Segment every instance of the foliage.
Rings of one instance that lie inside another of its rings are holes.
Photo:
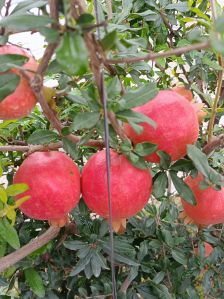
[[[0,146],[11,145],[45,145],[62,141],[63,149],[74,159],[81,169],[89,157],[99,149],[86,143],[91,139],[104,139],[103,110],[93,73],[89,66],[88,55],[84,34],[94,32],[100,41],[101,48],[105,51],[107,58],[116,59],[141,57],[152,51],[156,53],[209,40],[212,44],[212,48],[198,51],[192,50],[178,56],[172,55],[151,61],[143,61],[116,64],[105,70],[104,75],[108,110],[113,111],[119,122],[129,122],[138,133],[142,128],[140,124],[143,120],[153,126],[157,125],[152,120],[130,109],[141,105],[152,99],[160,89],[167,89],[181,83],[194,92],[195,98],[200,98],[206,106],[207,115],[200,127],[200,136],[197,144],[188,147],[188,156],[171,164],[168,154],[160,153],[161,161],[159,165],[146,163],[143,157],[157,150],[156,145],[148,143],[137,144],[134,148],[130,140],[121,141],[111,124],[109,125],[110,139],[110,146],[125,154],[134,165],[140,168],[151,167],[153,175],[153,195],[145,209],[128,221],[127,229],[124,235],[114,235],[114,253],[118,294],[119,298],[162,298],[184,299],[191,298],[224,298],[223,266],[222,262],[224,257],[223,242],[223,225],[218,225],[200,228],[193,224],[186,224],[179,217],[181,209],[179,195],[189,202],[195,204],[195,197],[183,180],[188,174],[195,175],[198,170],[205,175],[207,184],[212,184],[214,188],[221,188],[223,184],[224,164],[223,149],[217,150],[207,158],[202,152],[202,147],[207,141],[207,128],[213,109],[217,81],[224,67],[220,63],[224,47],[223,30],[224,16],[220,15],[215,23],[212,20],[210,2],[206,0],[199,1],[145,0],[113,0],[113,18],[107,22],[108,9],[107,1],[97,1],[99,20],[103,25],[96,28],[96,20],[94,16],[94,0],[87,1],[87,12],[83,14],[75,21],[71,10],[71,1],[62,0],[57,2],[61,24],[59,28],[49,25],[55,22],[49,17],[47,1],[24,1],[12,6],[11,12],[0,20],[1,31],[0,42],[5,45],[12,33],[34,30],[43,35],[47,43],[60,42],[45,74],[44,80],[57,79],[56,96],[48,100],[50,106],[59,117],[64,127],[61,132],[55,130],[38,104],[30,115],[20,120],[8,120],[0,123]],[[91,214],[81,199],[79,206],[71,212],[71,225],[62,229],[59,236],[5,271],[0,278],[0,298],[56,298],[111,298],[112,287],[109,257],[110,251],[108,224],[104,219]],[[17,151],[0,151],[0,173],[4,182],[0,186],[0,258],[27,243],[47,229],[47,223],[26,218],[18,209],[15,215],[15,209],[25,198],[15,203],[12,197],[25,191],[28,186],[12,184],[13,176],[25,157],[24,153]],[[10,73],[0,75],[0,101],[14,90],[18,83],[18,76]],[[4,72],[12,67],[20,69],[25,57],[17,55],[4,55],[0,63],[0,71]],[[224,131],[220,121],[224,111],[224,98],[222,89],[215,120],[214,135],[218,136]],[[203,241],[209,242],[214,248],[212,254],[204,259]],[[67,136],[72,133],[80,137],[79,143],[73,143]],[[5,14],[4,1],[0,1],[0,7]],[[221,6],[216,2],[216,11],[222,11]],[[194,254],[194,249],[199,246],[199,255]],[[171,187],[171,180],[175,187]]]

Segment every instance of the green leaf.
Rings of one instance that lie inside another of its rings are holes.
[[[78,261],[78,262],[75,266],[73,270],[71,271],[70,276],[75,276],[85,269],[86,265],[88,265],[92,256],[93,251],[89,251],[87,255],[83,258]]]
[[[0,9],[2,9],[3,8],[5,4],[5,0],[0,0]]]
[[[224,15],[223,15],[219,17],[218,17],[215,22],[215,30],[220,33],[223,33],[224,31]]]
[[[165,9],[170,10],[176,10],[182,12],[188,12],[189,10],[188,3],[187,1],[185,2],[180,2],[166,5]]]
[[[169,155],[165,152],[160,150],[156,152],[157,154],[160,158],[160,167],[164,169],[168,169],[171,163],[171,159]]]
[[[20,247],[20,243],[19,240],[18,235],[15,229],[9,222],[6,218],[2,218],[1,220],[0,218],[0,235],[2,238],[4,240],[12,247],[15,249],[17,249]]]
[[[101,271],[101,267],[97,260],[96,261],[94,254],[90,261],[91,265],[92,272],[93,274],[96,278],[100,276]]]
[[[157,298],[162,299],[174,299],[174,297],[170,294],[168,289],[165,285],[161,284],[159,285],[157,285],[153,287],[155,291],[158,295],[159,297]]]
[[[113,49],[116,43],[117,37],[117,32],[118,31],[114,30],[112,31],[106,35],[105,34],[104,38],[100,41],[102,46],[104,50],[108,50]]]
[[[7,247],[7,242],[3,240],[0,238],[0,257],[3,257],[5,255]],[[1,282],[0,284],[1,286]]]
[[[143,160],[145,159],[132,152],[131,152],[127,154],[126,152],[126,156],[131,163],[136,167],[140,169],[147,169],[147,165],[145,160]]]
[[[191,160],[184,159],[180,159],[171,166],[171,170],[178,171],[182,171],[187,172],[195,168],[194,167],[194,166]]]
[[[132,144],[130,140],[129,139],[125,139],[120,145],[121,151],[125,154],[129,154],[131,152],[132,148]]]
[[[69,138],[62,138],[63,146],[64,150],[75,160],[78,159],[79,155],[77,146],[73,141],[68,139]]]
[[[14,184],[7,187],[6,191],[8,196],[15,196],[20,194],[28,190],[29,188],[30,187],[26,184],[22,183],[17,183],[19,184]]]
[[[143,157],[151,154],[157,150],[157,145],[152,143],[147,142],[144,142],[136,144],[134,151],[140,156]]]
[[[34,294],[41,298],[44,298],[45,296],[45,289],[42,278],[41,277],[37,271],[33,268],[28,268],[24,270],[26,281],[32,290]]]
[[[156,177],[153,184],[153,193],[155,197],[155,198],[159,198],[163,196],[166,190],[168,184],[168,180],[167,176],[165,172],[160,172]]]
[[[145,122],[154,128],[156,127],[156,123],[154,121],[143,114],[130,110],[123,110],[125,111],[121,111],[117,113],[116,112],[117,117],[123,121],[131,123],[143,123]]]
[[[58,62],[61,66],[68,74],[73,75],[80,75],[85,74],[88,68],[88,55],[86,47],[82,36],[79,34],[75,32],[67,32],[69,33],[65,33],[63,38],[59,46],[56,51],[56,58]]]
[[[163,230],[161,231],[164,238],[165,242],[169,247],[173,247],[174,245],[174,241],[172,235],[170,231],[165,229],[161,229]]]
[[[11,15],[20,14],[30,10],[30,9],[34,8],[38,8],[43,6],[47,4],[49,2],[45,0],[35,1],[37,0],[25,0],[27,1],[23,1],[19,3],[18,3],[11,13]]]
[[[123,97],[119,103],[122,110],[124,110],[139,106],[140,106],[148,102],[157,96],[158,90],[155,83],[146,83],[138,89],[131,91],[127,92]]]
[[[207,178],[209,177],[209,174],[211,170],[211,166],[210,168],[207,158],[207,157],[203,152],[194,145],[187,145],[187,153],[189,157],[193,162],[198,171],[202,174]]]
[[[1,165],[0,166],[0,178],[3,174],[3,169]]]
[[[76,240],[72,241],[66,241],[63,243],[65,247],[66,248],[70,250],[78,250],[83,248],[87,246],[88,246],[88,244],[82,241]]]
[[[0,184],[0,201],[4,203],[7,203],[8,198],[7,195],[6,191]]]
[[[75,103],[77,103],[83,105],[87,105],[88,103],[88,102],[85,98],[75,94],[71,92],[70,92],[66,95],[66,99],[67,98],[71,101]]]
[[[83,26],[83,24],[85,29],[85,25],[90,25],[94,22],[94,18],[93,15],[86,13],[84,13],[78,18],[77,23],[78,25]]]
[[[178,177],[176,172],[172,171],[169,172],[173,183],[177,191],[181,197],[189,203],[193,205],[196,205],[196,200],[194,194],[190,188],[182,179]]]
[[[28,141],[29,144],[47,144],[51,142],[55,141],[59,138],[58,137],[57,133],[54,132],[49,130],[44,130],[40,129],[35,131],[29,136]]]
[[[183,265],[186,265],[187,263],[187,259],[183,253],[180,249],[172,249],[171,252],[172,256],[174,259],[175,260],[179,263]]]
[[[73,119],[73,121],[70,127],[70,130],[73,131],[78,130],[91,128],[95,126],[99,120],[100,119],[100,115],[99,112],[85,112],[81,113],[77,113]]]
[[[209,66],[211,68],[215,70],[223,70],[223,66],[222,68],[216,61],[211,60],[211,58],[210,58],[206,56],[202,58],[202,63]]]
[[[4,72],[10,69],[16,65],[21,66],[28,60],[28,57],[16,54],[8,54],[4,55],[0,55],[0,72]]]
[[[40,29],[39,27],[39,32],[43,35],[48,43],[54,43],[58,40],[59,36],[59,32],[56,30],[52,28],[46,27],[41,27]]]
[[[16,88],[20,81],[20,77],[18,75],[10,73],[11,74],[0,74],[0,102],[6,98],[9,95],[14,92]]]
[[[0,20],[0,26],[5,27],[7,27],[7,29],[16,30],[16,32],[21,31],[27,31],[38,28],[39,27],[43,27],[53,22],[53,19],[50,18],[46,16],[40,16],[24,14],[25,15],[20,15],[14,14],[16,15],[10,15]]]
[[[162,282],[165,276],[165,272],[161,271],[162,272],[159,272],[154,276],[153,281],[155,284],[158,284]]]

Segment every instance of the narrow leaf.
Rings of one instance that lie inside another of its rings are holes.
[[[56,134],[55,132],[48,130],[44,130],[40,129],[35,131],[29,136],[28,141],[29,144],[48,144],[48,143],[56,141],[58,138],[57,132]]]
[[[124,110],[139,106],[140,106],[148,102],[154,98],[158,92],[158,90],[155,84],[153,83],[146,83],[138,89],[131,91],[127,92],[123,97],[120,102],[119,102],[122,109]]]
[[[37,271],[33,268],[28,268],[24,270],[25,274],[26,281],[32,290],[34,294],[41,298],[44,298],[45,296],[45,290],[42,278],[41,277]]]
[[[11,74],[1,74],[0,77],[0,102],[6,98],[9,95],[14,92],[16,88],[20,81],[20,77],[18,75],[10,73]]]
[[[181,198],[182,198],[192,205],[196,205],[196,200],[194,194],[190,188],[182,179],[178,177],[176,172],[172,171],[169,172],[173,183],[175,187]]]

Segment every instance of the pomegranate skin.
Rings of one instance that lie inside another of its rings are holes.
[[[182,199],[182,204],[185,211],[188,216],[193,219],[195,223],[207,225],[211,225],[220,223],[224,223],[224,187],[219,192],[210,187],[204,190],[200,190],[199,187],[200,182],[203,180],[203,176],[200,173],[196,178],[186,177],[185,181],[189,187],[190,187],[194,194],[197,202],[196,206],[191,205]]]
[[[21,118],[28,115],[32,110],[36,104],[36,98],[27,80],[24,76],[19,73],[19,70],[15,69],[12,69],[8,72],[14,73],[20,76],[20,81],[16,88],[14,92],[7,96],[4,100],[0,102],[0,119],[3,120],[14,119]],[[29,58],[28,62],[23,65],[23,67],[34,71],[37,69],[38,65],[34,58],[31,56],[24,50],[19,47],[12,45],[7,45],[0,47],[0,55],[11,54],[17,54],[25,56]],[[26,72],[30,78],[34,75],[29,72]]]
[[[213,251],[214,249],[212,245],[206,242],[204,242],[203,241],[205,250],[204,257],[206,257],[210,256],[210,255]],[[199,253],[198,248],[194,248],[194,253],[199,256]]]
[[[111,182],[112,214],[113,220],[118,220],[122,218],[128,218],[135,215],[137,213],[145,206],[149,199],[152,188],[152,178],[150,172],[147,170],[142,170],[135,167],[129,162],[125,156],[119,154],[112,150],[110,150],[111,162]],[[106,219],[109,218],[107,184],[106,161],[106,151],[102,150],[93,155],[84,166],[82,176],[82,192],[84,200],[89,209]]]
[[[75,163],[65,154],[61,152],[52,151],[50,152],[35,152],[26,158],[18,170],[14,178],[14,183],[25,183],[29,186],[29,190],[18,196],[17,199],[27,195],[31,195],[30,199],[25,202],[20,206],[20,210],[26,215],[31,218],[41,220],[53,220],[62,218],[78,204],[80,196],[80,175],[79,170]]]
[[[139,134],[136,133],[129,124],[125,124],[124,128],[127,135],[133,142],[134,144],[144,142],[150,142],[158,145],[158,150],[164,151],[170,155],[172,161],[178,160],[186,155],[187,149],[187,144],[194,144],[198,138],[199,128],[197,114],[192,106],[187,99],[173,91],[169,90],[164,90],[159,92],[154,99],[143,105],[132,109],[135,111],[143,114],[155,121],[157,125],[156,129],[146,123],[139,124],[143,127],[143,131]],[[145,159],[151,162],[159,162],[160,160],[159,156],[155,153],[152,154],[145,157]]]

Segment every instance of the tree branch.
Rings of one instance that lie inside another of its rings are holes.
[[[2,258],[0,258],[0,273],[1,273],[11,266],[15,264],[36,250],[40,248],[51,240],[57,237],[58,233],[59,235],[60,228],[56,227],[50,227],[46,232],[36,238],[31,240],[29,243],[17,250],[9,254]]]
[[[88,50],[90,58],[90,67],[94,75],[95,80],[97,88],[98,88],[99,94],[101,94],[101,65],[104,64],[107,69],[114,74],[113,69],[107,61],[105,57],[105,55],[100,45],[96,39],[95,39],[94,35],[89,32],[85,33],[84,34],[84,38],[86,45],[86,47]],[[72,16],[77,20],[82,13],[83,15],[86,11],[85,7],[84,2],[83,0],[74,0],[71,7]],[[108,117],[114,129],[117,134],[122,140],[127,139],[123,129],[119,124],[114,113],[112,111],[108,112]]]
[[[201,50],[206,49],[210,47],[210,42],[208,41],[204,42],[203,42],[186,46],[177,48],[163,52],[157,53],[150,53],[144,56],[138,57],[123,58],[117,59],[106,59],[107,63],[112,64],[132,63],[142,61],[155,60],[159,58],[165,58],[170,57],[176,55],[176,56],[195,50]]]
[[[213,150],[221,148],[224,148],[224,134],[223,134],[218,137],[213,137],[213,139],[204,146],[202,150],[206,155],[209,155]]]

